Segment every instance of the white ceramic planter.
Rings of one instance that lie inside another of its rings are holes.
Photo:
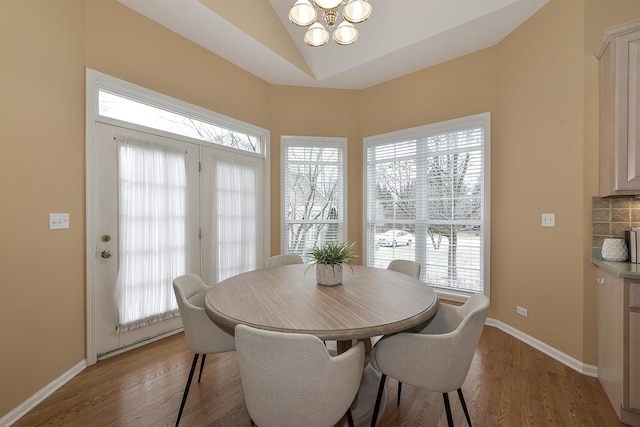
[[[316,277],[318,285],[329,286],[333,286],[341,284],[342,280],[343,266],[340,264],[333,265],[325,264],[316,264]]]

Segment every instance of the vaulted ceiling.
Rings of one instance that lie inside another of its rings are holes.
[[[495,45],[499,42],[550,0],[369,0],[374,11],[366,22],[356,25],[361,35],[354,45],[340,46],[330,41],[327,45],[315,48],[307,46],[302,39],[306,29],[290,24],[287,13],[296,0],[117,0],[143,15],[272,84],[347,89],[361,89]]]

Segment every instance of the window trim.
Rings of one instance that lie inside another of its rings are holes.
[[[363,138],[363,194],[362,198],[363,208],[362,233],[364,242],[362,250],[362,256],[364,260],[368,260],[368,254],[374,243],[368,241],[368,186],[367,151],[370,146],[395,142],[415,138],[422,138],[452,131],[472,125],[482,126],[484,130],[483,163],[484,189],[483,226],[484,230],[483,253],[483,294],[490,298],[491,233],[491,112],[486,112],[478,114],[391,132]],[[448,300],[460,302],[466,301],[471,294],[459,291],[434,288],[439,296]]]
[[[302,136],[282,135],[280,147],[280,173],[281,177],[280,182],[280,244],[280,254],[286,254],[287,248],[287,237],[285,234],[286,229],[285,210],[285,169],[286,161],[285,148],[287,144],[306,145],[330,144],[335,145],[340,145],[342,149],[342,167],[343,189],[342,193],[343,213],[343,221],[342,228],[344,241],[348,241],[348,203],[347,205],[348,197],[347,191],[348,187],[347,154],[347,138],[339,137],[316,137]]]

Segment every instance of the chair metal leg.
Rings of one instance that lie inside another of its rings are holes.
[[[464,398],[461,388],[458,388],[457,392],[465,415],[468,423],[469,427],[472,427],[472,425],[470,417]]]
[[[402,383],[403,382],[398,382],[398,386],[397,401],[397,405],[399,405],[401,397]]]
[[[204,364],[205,364],[206,354],[203,354],[202,357],[199,374],[198,381],[199,384],[200,382],[203,370]]]
[[[386,379],[386,375],[382,374],[377,394],[376,402],[375,404],[371,422],[371,427],[375,427],[380,406],[381,399],[384,388],[384,386]]]
[[[191,367],[189,375],[183,395],[181,404],[175,426],[178,427],[181,416],[185,405],[189,390],[192,379],[197,363],[199,355],[194,353],[194,358]]]
[[[354,427],[354,423],[351,410],[350,407],[347,411],[347,416],[348,426],[350,427]]]
[[[445,406],[446,416],[447,414],[448,425],[449,427],[453,427],[453,422],[450,404],[449,400],[448,393],[442,393]]]

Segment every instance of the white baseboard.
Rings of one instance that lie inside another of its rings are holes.
[[[519,340],[529,345],[545,354],[569,367],[582,374],[592,377],[597,377],[597,366],[586,364],[552,347],[545,343],[514,328],[509,325],[495,319],[487,318],[485,323],[486,325],[495,327],[505,332]]]
[[[0,426],[4,426],[8,427],[12,425],[61,387],[73,378],[87,367],[86,361],[83,360],[64,373],[59,377],[44,387],[20,405],[0,419]]]

